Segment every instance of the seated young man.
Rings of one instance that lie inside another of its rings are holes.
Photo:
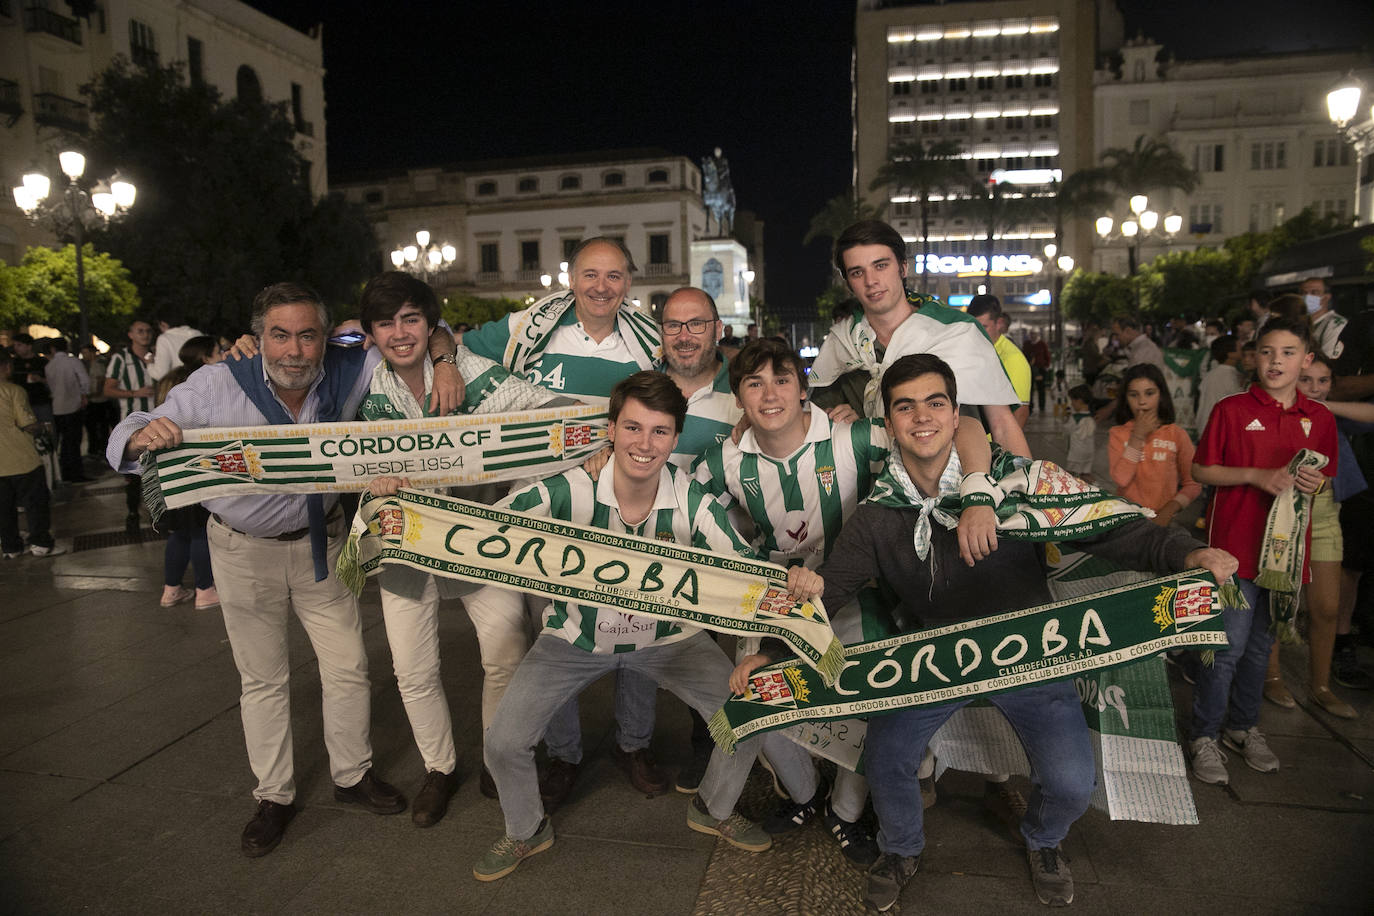
[[[513,871],[524,858],[550,848],[555,836],[539,795],[533,750],[559,707],[595,680],[611,671],[630,670],[642,673],[708,718],[728,699],[727,681],[734,666],[724,652],[699,628],[642,618],[611,608],[553,600],[546,611],[544,628],[514,675],[485,734],[485,761],[497,785],[507,832],[473,867],[477,880],[494,881]],[[748,547],[730,525],[723,509],[702,487],[669,465],[688,407],[676,383],[659,372],[638,372],[614,386],[608,410],[613,457],[594,479],[581,467],[550,478],[505,499],[501,505],[515,511],[752,557]],[[745,742],[730,757],[715,749],[697,795],[689,803],[688,827],[717,836],[746,851],[764,851],[772,844],[766,832],[732,811],[751,769],[757,746]],[[795,775],[811,768],[805,750],[783,738],[774,742],[763,739],[773,765],[790,790],[799,783]],[[815,574],[796,567],[788,578],[793,594],[815,593]]]
[[[754,551],[776,563],[816,568],[827,557],[844,522],[868,493],[888,459],[891,444],[881,420],[832,421],[822,409],[808,403],[804,367],[796,352],[774,338],[749,342],[729,363],[730,385],[749,425],[737,444],[728,438],[705,452],[694,468],[695,479],[730,508],[741,507],[748,515],[740,530],[751,532]],[[863,776],[840,766],[829,799],[812,777],[811,789],[762,823],[765,830],[774,835],[797,829],[819,815],[847,858],[866,867],[877,858],[878,850],[861,817],[868,794]],[[882,601],[875,590],[850,606],[829,609],[837,636],[846,644],[884,637]],[[971,456],[971,470],[987,472],[991,454],[980,423],[971,418],[960,427],[965,456]],[[972,556],[981,557],[991,546],[980,545]],[[752,655],[755,664],[764,662],[762,655]]]
[[[947,364],[928,353],[899,358],[882,376],[881,391],[887,427],[901,457],[888,463],[894,491],[906,495],[908,507],[862,503],[845,525],[820,573],[824,579],[824,602],[842,608],[870,578],[879,578],[901,598],[891,615],[897,632],[911,632],[1052,602],[1037,544],[1003,538],[996,551],[970,566],[960,561],[957,535],[929,516],[928,499],[957,492],[961,464],[953,441],[959,421],[955,380]],[[1071,681],[1036,684],[987,698],[1006,715],[1022,741],[1032,767],[1032,794],[1020,830],[1025,840],[1033,885],[1042,903],[1066,906],[1073,898],[1072,878],[1058,846],[1087,807],[1095,778],[1094,754],[1078,695]],[[866,774],[880,826],[878,841],[882,854],[868,872],[867,904],[881,911],[891,907],[918,866],[924,843],[922,805],[912,802],[918,795],[917,767],[930,737],[970,698],[939,705],[916,707],[870,718],[865,749]],[[1222,582],[1236,570],[1236,559],[1224,551],[1203,547],[1179,530],[1162,528],[1141,517],[1100,535],[1076,541],[1079,547],[1127,568],[1172,572],[1205,566]]]

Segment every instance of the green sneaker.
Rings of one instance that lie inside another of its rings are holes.
[[[768,834],[758,825],[733,812],[725,820],[717,821],[710,814],[700,796],[696,795],[689,804],[687,823],[691,830],[720,837],[735,847],[752,852],[764,852],[771,847],[772,841]]]
[[[546,815],[534,836],[524,840],[517,840],[509,836],[505,836],[496,842],[474,867],[473,872],[475,878],[480,881],[492,881],[500,879],[515,870],[522,861],[530,856],[549,849],[554,844],[554,832],[551,823]]]

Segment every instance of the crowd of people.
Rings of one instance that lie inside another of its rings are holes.
[[[527,515],[767,560],[787,568],[790,596],[823,599],[837,637],[847,645],[990,617],[1052,601],[1040,545],[1001,538],[989,493],[1010,456],[1035,459],[1023,430],[1031,411],[1064,400],[1069,471],[1091,481],[1098,420],[1106,423],[1111,488],[1140,508],[1110,531],[1064,537],[1123,568],[1166,573],[1204,567],[1222,584],[1236,577],[1254,613],[1225,613],[1230,649],[1205,666],[1178,659],[1195,686],[1188,746],[1196,779],[1225,784],[1227,748],[1260,772],[1280,767],[1258,726],[1261,697],[1293,703],[1270,664],[1275,632],[1293,621],[1292,596],[1306,581],[1312,697],[1334,716],[1356,714],[1328,683],[1354,688],[1374,687],[1355,659],[1349,612],[1362,559],[1342,565],[1341,530],[1369,523],[1349,510],[1359,468],[1323,399],[1338,368],[1340,326],[1324,291],[1299,314],[1280,296],[1260,322],[1207,329],[1213,365],[1202,382],[1197,444],[1178,420],[1161,349],[1186,342],[1182,326],[1159,343],[1132,317],[1115,322],[1110,340],[1089,325],[1081,349],[1083,384],[1064,385],[1045,340],[1013,345],[997,298],[978,296],[966,313],[907,290],[906,243],[890,225],[872,219],[849,226],[835,242],[834,261],[858,305],[832,327],[811,367],[781,338],[728,336],[711,295],[693,286],[675,290],[652,317],[630,303],[634,261],[618,239],[588,238],[569,257],[569,289],[478,329],[447,329],[433,291],[414,276],[388,271],[363,289],[358,316],[368,347],[329,347],[331,320],[318,295],[294,282],[267,286],[252,303],[252,341],[220,342],[179,321],[135,322],[98,372],[58,347],[40,372],[19,337],[0,369],[24,386],[0,384],[0,531],[6,558],[23,551],[13,506],[24,505],[33,555],[54,552],[45,506],[32,497],[43,474],[27,434],[42,423],[35,405],[46,396],[61,445],[99,398],[119,412],[112,429],[86,427],[89,445],[126,477],[130,528],[138,528],[140,460],[200,429],[414,419],[587,404],[606,408],[610,449],[580,467],[515,483],[504,493],[466,487],[459,495]],[[505,833],[472,867],[476,880],[497,881],[555,843],[553,816],[578,782],[583,758],[577,695],[604,674],[615,673],[615,760],[637,791],[687,793],[686,826],[751,852],[767,851],[775,837],[820,820],[843,857],[864,868],[867,904],[887,911],[916,872],[925,843],[923,810],[936,800],[930,739],[970,698],[871,717],[861,774],[840,766],[834,776],[779,731],[744,740],[728,755],[712,742],[705,720],[749,687],[753,671],[792,652],[780,642],[743,640],[732,659],[705,628],[488,584],[478,588],[419,568],[385,567],[378,584],[395,677],[424,767],[411,801],[373,768],[369,674],[357,598],[335,571],[349,525],[336,493],[211,498],[170,516],[162,606],[219,607],[242,681],[241,713],[257,808],[239,838],[245,856],[265,856],[278,846],[296,812],[287,651],[287,615],[296,613],[319,659],[325,740],[335,798],[384,816],[408,809],[419,828],[441,822],[459,778],[450,709],[440,676],[438,617],[443,599],[460,597],[476,633],[482,666],[483,794],[500,801]],[[1060,844],[1087,807],[1097,773],[1089,731],[1073,684],[1061,680],[1023,686],[988,697],[1013,724],[1033,768],[1029,800],[1007,786],[1007,774],[987,774],[989,804],[1014,822],[1037,899],[1054,906],[1073,902],[1073,878]],[[673,692],[694,711],[691,756],[672,776],[650,754],[659,686]],[[758,824],[735,810],[752,764],[763,756],[788,799]],[[1210,487],[1205,536],[1171,521]],[[371,479],[371,496],[390,497],[412,483],[400,475]],[[1119,352],[1123,370],[1108,398],[1099,384]]]

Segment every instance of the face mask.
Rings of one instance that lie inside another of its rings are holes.
[[[1321,307],[1323,297],[1313,294],[1305,294],[1304,299],[1308,314],[1315,314]]]

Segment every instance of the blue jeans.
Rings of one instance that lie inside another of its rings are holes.
[[[1255,585],[1254,581],[1237,578],[1237,582],[1253,611],[1225,610],[1224,615],[1225,630],[1229,644],[1228,649],[1216,651],[1212,666],[1198,665],[1193,703],[1192,737],[1218,738],[1223,725],[1228,729],[1245,730],[1258,724],[1268,660],[1274,637],[1270,629],[1269,592]]]
[[[1058,847],[1074,822],[1086,811],[1095,782],[1096,767],[1090,734],[1076,690],[1070,681],[1036,685],[986,698],[1006,716],[1024,746],[1032,768],[1032,791],[1020,830],[1030,849]],[[917,771],[929,740],[956,711],[973,700],[964,700],[943,705],[916,707],[869,719],[865,750],[865,773],[879,822],[878,844],[884,852],[908,856],[918,856],[924,848],[923,817]]]
[[[616,742],[620,749],[629,752],[649,748],[656,721],[657,682],[632,668],[621,668],[616,673],[615,700]],[[557,712],[550,724],[544,738],[550,757],[576,764],[581,762],[583,754],[578,697],[573,696]]]
[[[595,654],[573,646],[556,633],[538,636],[509,684],[484,738],[484,760],[496,783],[509,836],[522,840],[535,834],[545,814],[539,794],[534,749],[569,697],[575,697],[588,685],[608,672],[636,671],[673,693],[708,719],[729,697],[728,679],[735,665],[703,631],[679,641],[617,654]],[[741,742],[732,756],[715,749],[698,793],[714,818],[721,821],[730,815],[747,779],[758,750],[762,747],[793,797],[810,798],[815,791],[814,770],[806,750],[780,735]]]

